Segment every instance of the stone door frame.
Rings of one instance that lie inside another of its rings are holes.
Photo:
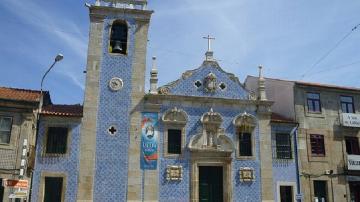
[[[231,157],[208,155],[212,153],[205,152],[207,153],[200,152],[198,153],[193,151],[192,156],[193,154],[191,161],[191,188],[190,186],[191,192],[191,202],[199,202],[199,166],[214,166],[223,167],[223,200],[224,202],[228,202],[232,201],[232,182]],[[198,154],[202,153],[202,155]]]

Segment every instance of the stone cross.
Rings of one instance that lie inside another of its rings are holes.
[[[203,37],[203,39],[207,39],[208,41],[208,51],[206,52],[211,52],[211,40],[215,40],[215,38],[214,37],[210,37],[210,35],[206,36],[208,37]]]

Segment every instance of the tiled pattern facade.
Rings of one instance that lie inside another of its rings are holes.
[[[196,96],[207,97],[227,98],[236,99],[248,99],[248,92],[244,88],[240,88],[240,84],[235,77],[231,79],[229,74],[228,74],[218,67],[214,66],[214,63],[210,63],[208,64],[204,63],[201,67],[192,71],[192,75],[187,78],[183,77],[175,83],[173,87],[170,87],[170,93],[176,95]],[[204,88],[204,79],[209,73],[213,73],[217,78],[217,88],[215,93],[208,93]],[[223,90],[219,88],[220,83],[224,83],[226,87]],[[196,87],[195,84],[196,81],[199,81],[203,84],[199,87]]]
[[[108,50],[110,31],[113,19],[124,19],[124,16],[110,16],[105,20],[103,34],[103,50],[102,61],[100,69],[99,106],[97,117],[96,155],[95,166],[94,197],[94,201],[112,201],[117,198],[120,201],[126,201],[126,195],[127,182],[128,170],[128,155],[129,133],[129,111],[131,104],[131,99],[130,97],[132,88],[131,84],[132,72],[132,61],[134,49],[134,35],[136,28],[135,21],[131,19],[126,19],[129,28],[128,51],[128,55],[110,54]],[[110,90],[108,83],[112,77],[120,77],[124,83],[123,89],[115,92]],[[113,136],[108,133],[109,126],[115,126],[118,132]]]
[[[190,191],[191,165],[190,158],[191,152],[187,149],[185,149],[185,154],[180,158],[168,158],[164,157],[163,148],[161,146],[159,150],[160,154],[159,185],[159,190],[160,194],[159,199],[161,201],[189,201],[190,197]],[[256,160],[237,160],[234,152],[232,156],[232,174],[233,196],[233,201],[261,201],[261,185],[259,153],[259,135],[257,127],[254,132],[255,137],[256,153],[255,152]],[[193,107],[178,103],[172,103],[162,107],[159,117],[167,110],[176,107],[185,111],[188,116],[188,122],[186,126],[186,146],[189,142],[191,137],[197,134],[201,133],[202,124],[201,124],[200,119],[202,115],[211,109],[208,107]],[[225,134],[230,137],[235,145],[235,127],[232,122],[236,116],[244,112],[236,108],[224,107],[213,107],[214,112],[220,113],[223,118],[223,122],[221,127],[225,129]],[[169,165],[181,165],[183,168],[183,180],[179,182],[177,181],[166,181],[166,167]],[[254,182],[240,182],[239,171],[241,167],[250,167],[254,168],[256,178]],[[162,145],[164,140],[163,133],[163,126],[160,122],[159,132],[160,130],[160,144]],[[253,112],[247,111],[247,113],[255,113]]]
[[[15,164],[14,163],[16,160],[16,151],[14,150],[9,150],[1,149],[0,152],[1,159],[0,164],[0,168],[5,169],[13,169],[15,168]]]
[[[296,186],[296,169],[294,149],[294,138],[292,133],[291,137],[292,157],[292,159],[277,159],[276,156],[276,141],[275,137],[276,133],[279,133],[290,134],[292,130],[295,126],[295,124],[280,124],[282,123],[275,124],[273,123],[271,128],[272,130],[272,136],[273,158],[273,175],[274,193],[275,201],[279,200],[277,194],[279,190],[278,189],[277,184],[281,182],[292,183]],[[298,188],[294,187],[293,192],[295,195],[297,189]]]
[[[33,174],[32,195],[31,201],[40,201],[43,196],[39,196],[39,191],[41,179],[41,172],[52,173],[58,173],[65,174],[66,178],[65,185],[66,188],[65,193],[65,201],[69,202],[76,201],[77,187],[78,182],[79,154],[80,130],[80,120],[76,121],[73,120],[71,121],[65,118],[56,120],[48,119],[41,119],[38,136],[37,146],[36,151],[35,166],[35,170]],[[49,126],[58,126],[60,125],[69,128],[70,133],[68,135],[69,140],[68,143],[68,153],[62,156],[47,157],[43,156],[44,151],[45,147],[46,129]]]

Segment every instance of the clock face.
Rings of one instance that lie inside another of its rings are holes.
[[[118,90],[122,89],[123,85],[123,83],[122,79],[118,78],[119,77],[116,77],[112,78],[109,82],[109,88],[114,91],[118,91]]]

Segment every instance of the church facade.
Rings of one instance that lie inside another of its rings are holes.
[[[138,1],[104,0],[89,6],[90,16],[90,32],[87,63],[85,98],[83,106],[50,106],[43,110],[38,137],[36,161],[31,195],[32,201],[206,201],[281,201],[295,200],[296,184],[296,171],[293,162],[289,164],[282,161],[273,161],[273,149],[274,139],[271,133],[290,133],[293,126],[291,121],[271,118],[271,102],[266,99],[264,80],[260,68],[257,95],[247,90],[235,75],[224,71],[213,57],[213,53],[209,48],[205,54],[205,59],[199,67],[183,73],[179,79],[162,86],[157,86],[158,74],[155,59],[150,73],[150,91],[145,94],[145,66],[147,35],[152,11],[146,9],[146,1]]]

